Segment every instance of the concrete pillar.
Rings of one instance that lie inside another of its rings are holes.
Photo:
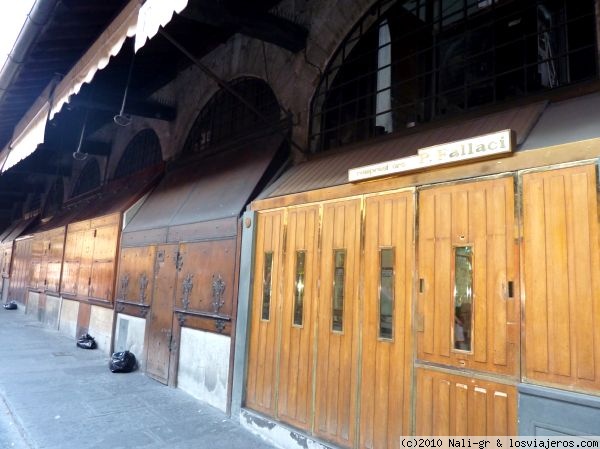
[[[231,404],[231,417],[238,420],[241,416],[241,408],[244,401],[248,344],[249,338],[252,296],[252,277],[254,265],[255,233],[256,229],[255,225],[256,213],[251,211],[246,211],[242,218],[242,234],[240,268],[238,302],[238,306],[236,322],[236,333]]]

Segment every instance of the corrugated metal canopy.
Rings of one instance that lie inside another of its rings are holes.
[[[522,144],[546,106],[546,102],[540,102],[460,122],[456,124],[430,129],[399,137],[385,139],[355,146],[330,154],[320,155],[291,169],[269,188],[262,192],[258,199],[269,198],[340,185],[348,183],[348,169],[396,159],[417,154],[417,150],[431,146],[508,129],[515,130],[517,138],[517,145]]]
[[[163,168],[163,163],[149,168],[130,177],[122,178],[107,184],[99,190],[68,203],[56,214],[50,220],[38,222],[29,232],[37,233],[61,227],[76,222],[108,215],[119,212],[124,212],[153,187],[159,181]]]
[[[1,243],[7,243],[12,242],[23,234],[37,218],[36,216],[20,220],[10,227],[10,232],[6,236],[2,238]]]
[[[125,228],[124,233],[167,228],[173,226],[196,223],[238,216],[246,205],[283,141],[283,137],[279,135],[272,135],[257,140],[248,146],[234,152],[222,153],[168,173],[163,181],[155,190]]]

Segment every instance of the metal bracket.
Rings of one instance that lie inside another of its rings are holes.
[[[218,313],[221,308],[224,304],[223,295],[226,285],[220,274],[213,274],[212,279],[212,293],[213,299],[212,303],[213,313]]]
[[[223,333],[226,323],[224,320],[216,320],[215,322],[215,326],[216,330],[220,333]]]
[[[125,274],[121,276],[120,285],[120,290],[119,297],[122,299],[126,299],[126,295],[128,287],[129,279],[129,278],[128,274]]]
[[[147,315],[149,311],[149,308],[144,308],[140,310],[140,315],[142,318],[146,318]]]
[[[183,292],[182,303],[185,310],[188,310],[190,302],[190,296],[193,286],[193,275],[188,273],[183,281]]]
[[[182,327],[185,325],[186,317],[184,314],[180,313],[178,313],[177,316],[178,322],[181,327]]]
[[[139,299],[140,303],[144,303],[146,299],[146,291],[148,284],[148,279],[146,274],[145,272],[140,275],[139,284]]]

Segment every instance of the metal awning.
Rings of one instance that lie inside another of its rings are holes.
[[[140,209],[123,231],[123,241],[125,245],[136,244],[164,243],[176,239],[174,229],[183,226],[206,222],[232,219],[236,221],[264,177],[283,141],[283,137],[275,134],[257,140],[234,152],[221,153],[171,171],[166,175],[161,183],[146,200]]]
[[[419,149],[507,129],[516,131],[517,140],[516,144],[521,145],[546,107],[547,102],[539,102],[463,121],[456,124],[432,128],[399,137],[393,137],[358,145],[328,154],[319,155],[313,159],[295,166],[289,170],[271,186],[261,193],[258,199],[264,199],[340,185],[348,184],[348,170],[354,168],[396,159],[417,154]]]
[[[131,0],[62,80],[56,86],[49,86],[17,124],[10,143],[0,153],[0,171],[4,172],[34,152],[39,144],[44,143],[44,134],[47,121],[53,118],[71,98],[79,92],[83,85],[92,81],[96,73],[108,65],[110,58],[118,54],[127,38],[136,36],[135,47],[136,51],[158,32],[159,27],[164,26],[170,21],[174,13],[182,12],[189,0],[175,0],[168,2],[161,0],[147,0],[142,7],[139,0]]]

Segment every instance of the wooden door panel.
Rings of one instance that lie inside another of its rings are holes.
[[[50,292],[55,292],[55,293],[59,291],[59,287],[62,264],[61,261],[52,261],[47,264],[46,280],[46,284],[45,289]]]
[[[176,258],[178,245],[162,245],[157,248],[155,275],[152,303],[149,317],[148,330],[148,353],[146,366],[148,374],[163,383],[167,384],[169,379],[169,369],[172,329],[173,310],[175,287],[177,279]]]
[[[63,270],[61,284],[61,293],[73,294],[73,295],[77,293],[77,286],[79,271],[79,261],[77,260],[75,261],[65,261],[63,265]]]
[[[431,188],[420,192],[419,215],[419,290],[417,308],[418,329],[417,340],[418,358],[435,363],[517,376],[519,355],[518,251],[514,222],[514,195],[513,178],[507,178]],[[455,309],[456,279],[460,271],[467,270],[470,277],[469,292],[472,296],[463,306]],[[470,256],[464,265],[458,265],[462,251]],[[454,341],[455,337],[471,343],[469,347]]]
[[[89,296],[92,297],[108,301],[112,301],[113,297],[114,273],[114,261],[94,261],[92,265],[90,277],[91,279],[89,290]]]
[[[176,306],[183,309],[195,310],[229,316],[232,314],[234,276],[236,252],[236,238],[223,240],[180,244],[181,269],[179,273],[179,281],[177,285]],[[223,289],[219,300],[215,299],[213,287],[213,283],[221,285]]]
[[[152,246],[129,248],[122,248],[121,252],[119,268],[119,274],[117,279],[118,299],[148,304],[151,302],[152,294],[154,287],[154,270],[155,264],[156,246]]]
[[[459,375],[443,373],[418,367],[416,371],[416,435],[447,436],[485,436],[492,435],[505,436],[516,435],[517,429],[517,394],[516,387]]]
[[[97,227],[94,232],[94,239],[93,260],[110,260],[114,259],[116,253],[118,242],[119,229],[118,225],[113,225],[109,226]]]
[[[284,261],[281,351],[279,365],[280,377],[278,387],[278,414],[280,419],[304,429],[310,430],[312,422],[312,397],[313,361],[314,353],[313,324],[316,316],[315,299],[317,297],[319,206],[292,208],[288,209],[287,224],[286,252]]]
[[[360,424],[360,448],[397,448],[400,444],[400,436],[409,434],[410,392],[410,368],[412,364],[412,330],[411,326],[412,306],[412,290],[414,259],[413,235],[414,217],[414,192],[404,192],[396,194],[370,197],[366,199],[365,228],[365,289],[363,319]],[[388,317],[391,313],[391,323]]]
[[[284,219],[284,211],[265,212],[257,214],[256,225],[255,265],[249,349],[246,403],[248,407],[275,416],[276,409],[275,398],[277,362],[276,355],[279,344],[278,329],[281,316],[280,309],[280,292],[279,288],[281,273],[281,255],[283,239]]]
[[[358,298],[361,212],[360,199],[323,204],[322,245],[320,267],[321,290],[318,309],[318,329],[314,431],[317,435],[345,446],[353,446],[355,436],[356,398],[358,359],[358,341],[355,329],[358,323]],[[343,285],[343,290],[338,289]]]
[[[597,312],[600,308],[600,269],[598,245],[598,206],[596,170],[595,165],[582,166],[522,175],[523,195],[523,265],[525,296],[525,378],[583,389],[600,389],[600,319]]]
[[[88,229],[83,231],[81,237],[82,241],[81,244],[82,248],[80,258],[80,262],[79,273],[77,283],[77,294],[83,296],[89,296],[89,289],[91,281],[91,273],[93,260],[94,244],[94,229]]]

